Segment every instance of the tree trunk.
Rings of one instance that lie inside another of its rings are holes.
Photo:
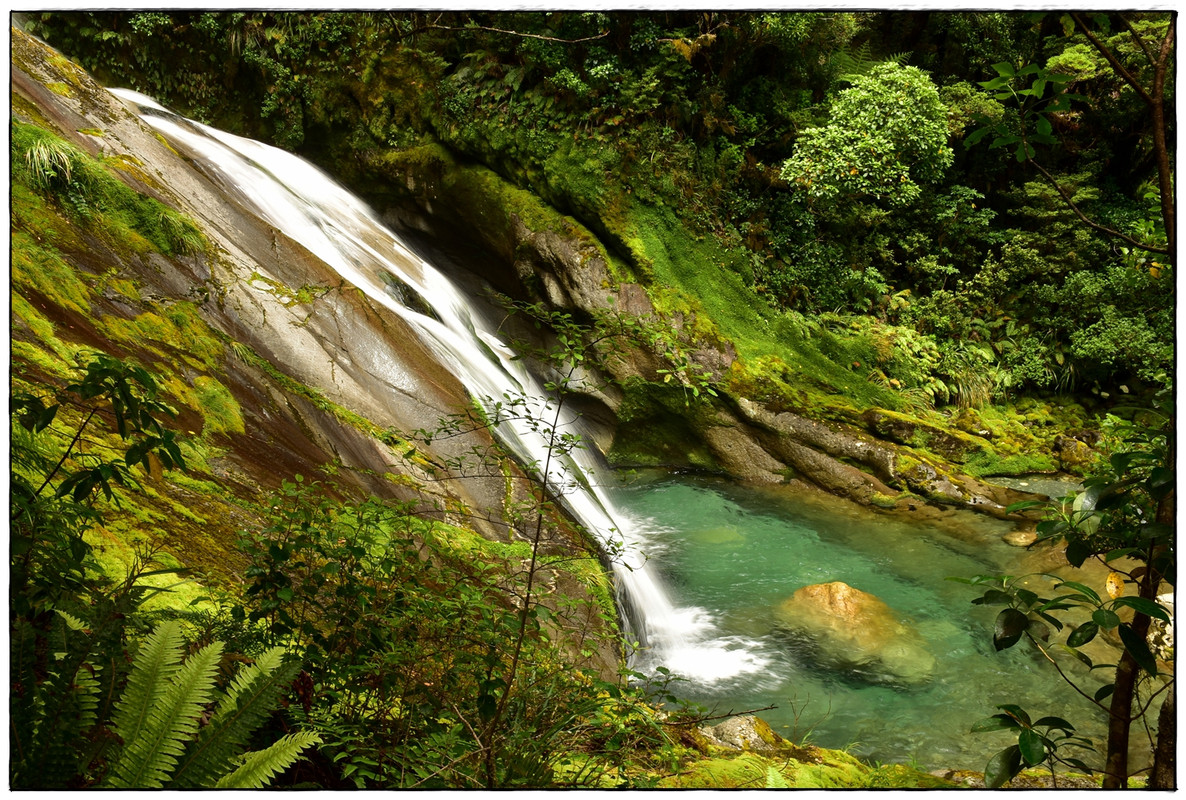
[[[1159,715],[1157,742],[1152,770],[1148,785],[1150,789],[1175,789],[1175,758],[1176,728],[1174,694],[1174,688],[1171,684]]]

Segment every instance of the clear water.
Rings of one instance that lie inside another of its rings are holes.
[[[725,670],[718,680],[692,669],[676,692],[719,713],[778,705],[759,714],[786,738],[850,751],[864,758],[886,762],[914,761],[927,768],[983,769],[988,757],[1006,744],[1005,733],[969,734],[972,723],[995,712],[995,704],[1014,702],[1039,714],[1053,714],[1073,719],[1083,732],[1098,737],[1103,728],[1092,712],[1035,653],[1021,647],[996,654],[991,643],[992,622],[998,610],[970,605],[976,590],[945,578],[981,574],[1026,574],[1040,568],[1033,555],[1000,541],[1009,524],[972,514],[955,514],[940,523],[922,525],[890,518],[839,501],[776,489],[750,489],[713,479],[680,477],[645,480],[623,489],[620,503],[650,529],[653,562],[677,606],[697,608],[719,641],[731,641],[736,657],[761,664],[760,670]],[[773,609],[801,586],[839,580],[882,599],[921,631],[937,661],[933,679],[921,688],[907,690],[865,683],[849,674],[820,670],[775,628]]]

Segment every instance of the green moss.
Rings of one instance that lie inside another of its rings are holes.
[[[1032,455],[1018,454],[1003,457],[995,453],[985,451],[975,455],[964,465],[968,474],[975,477],[998,476],[1015,476],[1039,473],[1053,473],[1058,471],[1058,465],[1052,457],[1045,455]]]
[[[266,277],[254,271],[248,279],[249,284],[261,283],[265,286],[264,291],[276,297],[287,309],[297,305],[308,305],[329,291],[329,287],[321,286],[305,285],[294,289],[272,279]]]
[[[197,401],[195,408],[202,413],[205,423],[204,432],[217,433],[244,433],[244,425],[240,407],[231,392],[216,379],[205,376],[196,377],[193,384],[194,396]]]
[[[167,255],[201,253],[206,247],[205,239],[193,221],[150,197],[137,193],[108,170],[104,164],[46,130],[14,119],[11,124],[11,153],[14,181],[36,189],[50,197],[76,221],[109,241],[115,248],[136,253],[145,253],[155,250]]]
[[[35,291],[62,308],[84,314],[90,311],[91,298],[89,289],[70,265],[66,263],[54,249],[38,244],[33,236],[23,231],[13,231],[11,239],[11,256],[12,280],[16,286]]]
[[[224,353],[224,347],[220,339],[199,315],[195,305],[183,301],[156,308],[156,311],[147,311],[130,320],[112,315],[103,316],[97,323],[98,327],[112,339],[152,351],[167,359],[180,358],[194,368],[212,371],[218,369]]]
[[[67,83],[61,82],[51,82],[44,85],[52,92],[61,96],[69,97],[72,96],[72,89]]]

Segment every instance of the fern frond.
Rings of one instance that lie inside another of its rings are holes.
[[[212,693],[218,664],[224,646],[222,642],[213,642],[189,658],[173,677],[159,704],[149,710],[146,722],[139,735],[132,741],[125,740],[125,749],[113,770],[110,785],[121,788],[160,788],[169,777],[184,749],[185,743],[196,733],[200,716]]]
[[[275,775],[286,769],[297,760],[301,752],[306,748],[321,742],[321,738],[313,732],[301,731],[284,737],[265,750],[247,754],[239,767],[218,781],[215,788],[222,789],[255,789],[264,788]]]
[[[295,676],[300,667],[299,662],[285,663],[286,649],[277,646],[256,659],[255,663],[239,671],[228,688],[227,694],[219,704],[208,725],[203,727],[197,739],[184,755],[169,785],[173,788],[211,787],[226,772],[234,757],[242,751],[251,735],[275,709],[277,699]]]
[[[169,680],[177,670],[182,658],[182,648],[184,641],[179,622],[166,622],[157,627],[144,641],[133,662],[133,667],[124,691],[114,710],[113,719],[113,730],[127,744],[137,740],[147,723],[150,711],[159,704],[167,689]]]

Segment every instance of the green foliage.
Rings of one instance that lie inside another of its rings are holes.
[[[274,775],[294,763],[303,749],[321,740],[309,733],[289,735],[262,752],[248,754],[244,765],[235,769],[229,755],[235,754],[271,709],[254,707],[264,696],[271,705],[277,700],[274,688],[292,679],[296,668],[283,668],[283,650],[271,650],[254,666],[249,677],[241,676],[221,699],[211,721],[199,731],[199,721],[214,696],[214,684],[223,645],[215,641],[181,661],[185,645],[179,624],[166,622],[147,637],[134,661],[125,691],[114,707],[113,731],[124,744],[104,785],[113,788],[163,788],[169,786],[236,788],[261,788]],[[270,673],[283,669],[280,679],[271,680]]]
[[[1047,715],[1033,722],[1025,710],[1015,705],[1000,705],[1002,712],[977,722],[971,729],[973,733],[1003,730],[1016,731],[1017,743],[1008,747],[991,757],[985,769],[985,784],[987,788],[1000,788],[1018,775],[1025,768],[1046,764],[1050,770],[1054,787],[1057,787],[1056,764],[1062,764],[1089,775],[1092,770],[1078,758],[1069,756],[1062,752],[1070,748],[1091,749],[1092,741],[1076,734],[1074,726],[1062,718]]]
[[[149,197],[137,193],[117,178],[99,161],[87,155],[74,146],[36,126],[19,122],[14,118],[10,125],[10,145],[14,179],[53,199],[69,217],[96,231],[114,230],[133,237],[149,243],[148,247],[168,255],[200,254],[206,247],[205,240],[193,221]]]
[[[921,185],[937,181],[954,159],[947,142],[946,111],[933,84],[921,70],[888,62],[872,69],[868,76],[853,77],[853,87],[839,93],[831,109],[829,125],[805,130],[796,143],[795,153],[782,168],[783,177],[815,202],[831,202],[872,198],[893,206],[909,205],[921,194]]]

